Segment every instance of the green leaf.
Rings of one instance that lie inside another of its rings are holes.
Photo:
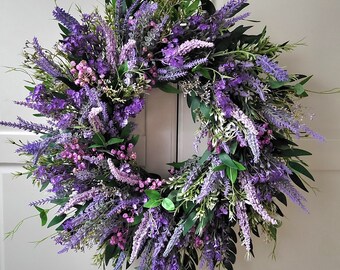
[[[305,93],[305,91],[303,85],[302,85],[298,83],[299,84],[294,85],[293,88],[296,94],[297,95],[299,96]]]
[[[189,201],[185,203],[184,203],[182,207],[183,207],[183,210],[185,214],[189,214],[195,207],[196,206],[195,203],[191,202],[193,201]]]
[[[211,108],[204,103],[201,103],[200,108],[201,113],[202,113],[205,118],[209,119],[210,117]]]
[[[150,200],[159,200],[161,196],[159,192],[155,190],[153,190],[147,189],[149,190],[145,190],[145,193]]]
[[[194,2],[185,9],[185,12],[186,16],[190,16],[198,10],[198,7],[200,3],[200,0],[195,0]]]
[[[201,105],[199,98],[197,96],[193,96],[191,101],[191,105],[190,107],[192,115],[192,118],[195,123],[196,121],[196,115],[195,110],[199,108],[200,108],[200,103]]]
[[[40,192],[44,191],[48,186],[50,182],[48,181],[42,183],[40,188]]]
[[[51,227],[61,222],[65,219],[67,215],[66,214],[62,214],[62,215],[55,216],[48,225],[47,228]]]
[[[69,198],[65,197],[64,198],[56,199],[52,200],[51,203],[62,206],[63,205],[68,202]]]
[[[123,64],[119,66],[118,71],[119,76],[122,77],[122,75],[128,71],[128,67],[127,62],[124,62]]]
[[[171,163],[167,163],[167,165],[174,167],[175,169],[179,169],[186,163],[184,162],[179,162],[175,163],[177,162],[173,162]]]
[[[197,66],[192,69],[192,72],[199,73],[204,77],[209,80],[213,79],[212,78],[210,74],[210,71],[206,68],[200,65]]]
[[[34,91],[35,87],[28,86],[24,86],[25,88],[31,92]]]
[[[173,211],[175,210],[175,206],[173,202],[168,198],[164,198],[161,204],[163,208],[167,210],[168,211]]]
[[[288,205],[287,203],[287,199],[285,195],[281,192],[276,195],[275,196],[280,202],[286,206]]]
[[[218,171],[224,170],[228,167],[226,165],[220,165],[213,168],[214,173],[216,171]]]
[[[226,170],[227,174],[228,177],[233,184],[236,182],[238,174],[238,170],[230,167],[229,166]]]
[[[231,144],[230,149],[229,149],[231,154],[234,155],[236,151],[238,144],[236,140],[235,142]]]
[[[168,83],[157,83],[156,87],[163,91],[163,92],[170,93],[178,94],[181,93],[180,89],[177,88]]]
[[[59,28],[60,28],[64,35],[65,34],[67,36],[71,33],[69,29],[64,26],[60,23],[58,23]]]
[[[315,181],[314,177],[312,175],[304,166],[299,163],[293,161],[289,161],[288,164],[291,169],[296,172],[304,175],[314,181]]]
[[[133,124],[130,122],[122,129],[120,137],[125,139],[126,138],[129,136],[133,129]]]
[[[103,145],[95,144],[91,145],[87,148],[93,149],[91,148],[98,148],[103,147]]]
[[[223,164],[227,165],[229,167],[237,170],[238,168],[234,162],[233,161],[228,154],[224,153],[223,153],[219,155],[219,157]]]
[[[95,133],[93,137],[93,141],[94,141],[96,145],[106,146],[106,142],[104,137],[103,135],[99,133]]]
[[[293,149],[289,149],[280,151],[280,156],[286,157],[303,156],[308,156],[313,154],[309,152],[301,149],[295,148],[291,148]]]
[[[206,150],[200,159],[198,163],[201,165],[203,165],[206,160],[208,159],[211,154],[212,153],[208,150]]]
[[[196,220],[194,220],[194,219],[196,215],[196,211],[195,211],[191,212],[191,213],[186,220],[184,224],[183,230],[183,234],[184,236],[189,232],[196,222]]]
[[[118,249],[117,247],[110,244],[106,244],[108,245],[105,248],[104,255],[105,261],[105,265],[107,266],[110,260],[111,259],[115,256],[114,255]]]
[[[130,142],[131,144],[136,145],[138,141],[140,136],[138,135],[133,135]]]
[[[247,170],[246,169],[246,167],[242,164],[234,160],[233,161],[235,165],[236,165],[238,170],[241,171]]]
[[[268,82],[271,89],[276,89],[280,88],[285,85],[286,82],[283,82],[270,79],[269,82]]]
[[[124,142],[124,139],[120,138],[111,138],[107,143],[107,145],[111,145],[120,143]]]
[[[134,222],[130,224],[132,225],[130,226],[134,226],[139,224],[140,223],[143,216],[142,214],[134,217]]]
[[[40,214],[39,214],[41,221],[41,226],[44,226],[47,222],[47,216],[48,210],[43,209],[37,206],[34,207],[39,211]]]
[[[196,229],[196,234],[201,234],[203,230],[210,221],[212,220],[213,216],[213,212],[208,210],[205,215],[205,216],[201,218],[199,223]]]
[[[294,173],[293,173],[289,175],[291,179],[298,187],[307,192],[309,192],[308,190],[303,183],[298,175]]]
[[[300,83],[302,85],[306,84],[313,76],[312,74],[311,76],[309,76],[302,80]]]
[[[160,205],[161,205],[162,200],[151,200],[150,198],[150,200],[146,202],[143,206],[146,208],[154,208],[159,206]]]

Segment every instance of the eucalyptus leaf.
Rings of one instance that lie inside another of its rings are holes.
[[[164,198],[161,204],[163,208],[167,210],[167,211],[171,211],[175,210],[175,206],[173,202],[168,198]]]

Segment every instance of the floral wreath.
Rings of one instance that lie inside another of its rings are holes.
[[[26,87],[29,91],[27,99],[15,103],[39,111],[35,116],[47,118],[47,124],[32,123],[19,117],[16,123],[1,121],[1,125],[27,130],[41,135],[40,139],[25,143],[16,143],[18,153],[30,157],[24,167],[25,172],[42,191],[46,189],[53,195],[30,204],[38,210],[43,225],[56,226],[55,243],[63,246],[60,252],[98,246],[98,251],[93,260],[100,265],[111,265],[120,270],[126,260],[128,266],[140,257],[139,269],[195,269],[198,265],[212,270],[219,265],[231,270],[235,261],[237,233],[248,254],[253,254],[251,234],[259,236],[260,228],[266,236],[274,240],[283,214],[279,207],[287,204],[286,196],[306,210],[303,197],[296,188],[307,191],[305,178],[313,179],[300,157],[311,153],[298,148],[292,140],[292,135],[322,138],[298,120],[301,112],[296,110],[296,100],[307,96],[304,86],[310,78],[304,75],[291,75],[276,62],[277,55],[294,48],[290,43],[272,44],[266,34],[265,28],[259,35],[246,34],[250,27],[236,24],[248,17],[249,13],[238,14],[248,5],[246,0],[231,0],[218,11],[209,0],[135,0],[107,0],[104,18],[96,11],[90,14],[81,14],[80,22],[58,6],[53,13],[62,31],[62,37],[52,51],[43,49],[36,38],[26,44],[24,66],[31,71],[31,84]],[[202,156],[195,155],[186,161],[171,163],[170,178],[164,179],[138,166],[134,149],[139,137],[132,134],[135,125],[131,120],[142,111],[146,95],[158,88],[169,93],[184,93],[193,118],[200,126],[194,144],[198,145],[203,137],[208,139],[207,149]],[[47,215],[50,209],[41,208],[44,203],[56,204],[59,208],[49,221]]]

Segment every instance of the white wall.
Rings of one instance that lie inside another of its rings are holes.
[[[316,112],[316,117],[309,125],[326,137],[326,142],[321,144],[312,140],[302,140],[300,145],[315,153],[309,160],[310,166],[317,180],[314,184],[319,190],[316,195],[312,193],[307,195],[310,214],[306,214],[291,203],[285,211],[286,216],[283,226],[279,232],[278,246],[276,252],[276,262],[270,258],[271,246],[264,243],[262,239],[255,242],[256,259],[246,263],[240,251],[235,270],[271,269],[280,270],[286,269],[337,270],[340,264],[340,235],[338,231],[340,220],[339,210],[340,172],[338,153],[340,146],[340,126],[339,122],[340,108],[340,94],[338,95],[313,95],[304,102],[310,112]],[[336,0],[250,0],[251,6],[248,10],[252,12],[251,19],[262,20],[255,29],[260,30],[264,25],[268,25],[268,31],[274,41],[283,42],[287,40],[298,41],[302,38],[309,45],[297,48],[293,53],[286,54],[281,58],[282,64],[288,67],[291,72],[315,74],[309,85],[310,89],[317,91],[325,90],[340,86],[340,37],[339,33],[340,21],[340,1]],[[41,43],[50,47],[58,36],[58,29],[50,13],[54,6],[54,0],[28,0],[24,1],[0,0],[0,66],[19,66],[22,59],[20,55],[24,41],[35,36],[40,37]],[[39,220],[30,220],[18,233],[14,240],[0,241],[0,270],[15,270],[24,268],[30,270],[53,269],[96,269],[90,266],[91,259],[89,255],[76,254],[56,255],[57,249],[50,240],[35,248],[28,242],[37,240],[47,236],[48,232],[39,227]],[[26,205],[32,200],[40,198],[39,193],[32,188],[29,181],[21,180],[11,180],[10,172],[19,169],[18,160],[13,153],[14,148],[4,143],[6,139],[15,135],[24,136],[6,128],[0,128],[0,193],[0,235],[9,230],[21,219],[36,212]],[[17,73],[4,74],[5,69],[1,68],[0,73],[0,119],[14,120],[18,108],[12,105],[11,100],[23,98],[26,92],[22,89],[24,76]],[[193,134],[193,128],[181,136],[182,147],[181,152],[184,157],[191,152],[191,140],[189,134]],[[78,0],[74,1],[88,11],[94,6],[101,5],[98,1]],[[65,0],[58,0],[59,6],[70,7],[72,2]],[[182,120],[181,127],[190,127],[186,120]],[[170,140],[174,140],[170,129],[166,136]],[[173,155],[169,146],[165,159]],[[152,124],[142,130],[147,133],[146,129],[152,129]],[[19,113],[28,115],[28,110]]]

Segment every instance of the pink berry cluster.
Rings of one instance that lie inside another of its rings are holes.
[[[134,214],[135,211],[132,211],[130,214],[130,215],[127,213],[123,213],[122,217],[126,220],[127,223],[133,223],[135,221],[134,216],[135,212]]]
[[[136,160],[137,156],[135,152],[133,152],[133,147],[135,146],[131,143],[130,142],[127,146],[123,144],[119,146],[119,148],[118,150],[114,149],[111,150],[111,154],[118,160],[127,160],[125,161],[132,160]]]
[[[125,228],[119,227],[121,228],[115,227],[113,230],[114,235],[111,236],[110,240],[110,244],[114,246],[114,245],[118,245],[118,247],[122,250],[124,250],[126,242],[127,242],[126,238],[123,237],[127,235],[127,228],[123,229]]]
[[[265,146],[270,144],[271,143],[271,139],[273,131],[272,130],[268,128],[268,123],[266,123],[262,125],[258,128],[258,133],[257,138],[259,142],[260,147],[261,149]]]
[[[79,144],[79,142],[77,138],[73,138],[71,142],[69,143],[64,144],[64,150],[60,153],[60,157],[64,159],[68,159],[72,161],[76,166],[77,167],[73,169],[76,171],[82,170],[86,169],[86,166],[84,162],[83,161],[83,157],[85,156],[85,152],[84,151]]]
[[[196,236],[195,239],[194,243],[194,247],[199,249],[203,247],[204,242],[203,239],[198,236]]]
[[[144,180],[139,180],[139,184],[137,188],[136,187],[136,191],[138,191],[142,193],[145,189],[149,189],[154,190],[158,189],[164,184],[164,180],[160,179],[154,179],[149,177]]]
[[[78,77],[77,78],[75,81],[75,85],[79,85],[82,87],[84,86],[98,81],[99,84],[101,84],[101,80],[98,80],[95,72],[92,68],[88,66],[87,62],[84,60],[83,59],[80,63],[76,64],[77,63],[73,61],[70,63],[72,68],[70,73]]]

